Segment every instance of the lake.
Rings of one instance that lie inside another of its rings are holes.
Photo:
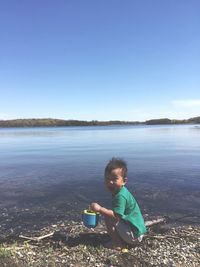
[[[104,126],[33,128],[0,128],[0,207],[7,215],[7,220],[11,225],[21,218],[18,211],[28,220],[31,210],[36,214],[29,219],[36,222],[39,214],[46,220],[73,218],[79,220],[78,215],[82,209],[87,207],[90,201],[97,201],[104,205],[110,206],[110,196],[104,187],[104,168],[110,158],[114,157],[120,157],[126,160],[128,164],[128,181],[127,185],[138,201],[144,214],[165,215],[181,217],[188,217],[188,223],[199,223],[200,189],[200,125],[166,125],[164,126]],[[6,225],[5,220],[2,225]]]

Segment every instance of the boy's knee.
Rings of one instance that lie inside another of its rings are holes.
[[[117,231],[116,230],[116,223],[117,223],[116,219],[108,217],[105,217],[105,223],[107,227],[108,228],[113,232]]]
[[[113,218],[106,216],[105,217],[105,222],[111,225],[115,225],[117,222],[117,220]]]

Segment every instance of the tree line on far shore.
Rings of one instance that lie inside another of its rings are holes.
[[[151,125],[182,124],[199,124],[200,122],[200,117],[195,117],[185,120],[171,120],[167,118],[157,119],[148,120],[144,122],[134,121],[123,121],[117,120],[103,121],[91,120],[93,121],[75,120],[65,120],[46,118],[48,119],[26,119],[4,120],[0,120],[0,127],[51,127],[56,126],[54,127],[65,126],[97,126],[118,125]]]

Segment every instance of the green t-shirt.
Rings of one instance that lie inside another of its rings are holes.
[[[113,196],[112,203],[112,210],[122,218],[122,219],[131,223],[136,231],[136,235],[139,236],[143,234],[147,231],[144,222],[144,220],[139,207],[135,199],[125,186],[121,186],[123,187]]]

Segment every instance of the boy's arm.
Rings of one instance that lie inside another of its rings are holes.
[[[98,212],[104,216],[107,216],[113,218],[117,220],[121,219],[120,218],[117,214],[112,211],[114,210],[108,209],[106,208],[101,206],[97,203],[91,203],[90,207],[91,209],[92,210],[96,212]]]

